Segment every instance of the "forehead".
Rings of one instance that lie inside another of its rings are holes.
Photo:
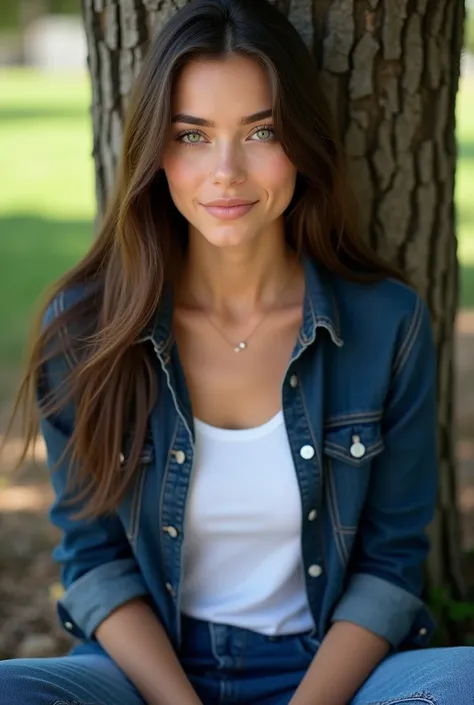
[[[217,122],[227,120],[239,120],[243,117],[272,107],[272,94],[271,85],[266,71],[262,65],[255,59],[238,55],[233,55],[222,59],[214,60],[195,59],[184,67],[177,78],[173,90],[173,113],[182,112],[200,117],[206,117]]]

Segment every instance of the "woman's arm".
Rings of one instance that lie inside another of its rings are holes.
[[[95,636],[107,652],[136,687],[149,705],[200,705],[200,701],[185,674],[163,628],[151,608],[143,598],[139,598],[117,608],[97,629]]]
[[[113,514],[92,519],[79,519],[73,515],[83,506],[67,504],[64,500],[69,495],[68,486],[72,466],[70,449],[66,452],[74,424],[75,409],[70,400],[60,411],[41,419],[41,429],[45,442],[55,498],[49,513],[51,521],[61,532],[61,539],[54,551],[54,557],[61,567],[61,577],[65,591],[58,603],[59,616],[67,633],[84,640],[98,640],[106,651],[136,686],[150,705],[199,705],[199,700],[181,668],[166,633],[149,604],[150,595],[118,516]],[[66,355],[58,354],[46,363],[38,383],[38,402],[41,406],[43,401],[63,388],[71,371]],[[53,319],[57,308],[62,312],[64,301],[62,297],[50,306],[45,318],[45,325]]]
[[[289,705],[346,705],[376,667],[388,653],[389,645],[387,641],[362,627],[348,622],[337,622],[331,628],[325,638],[312,664]]]
[[[72,516],[77,507],[64,504],[69,466],[67,455],[52,473],[52,483],[56,496],[50,512],[51,521],[62,531],[61,541],[55,548],[54,557],[61,565],[62,581],[65,591],[58,603],[59,615],[66,630],[80,639],[97,639],[112,658],[135,685],[149,705],[199,705],[199,700],[181,669],[165,632],[148,602],[149,594],[118,517],[114,516],[101,517],[93,520],[77,519]],[[56,425],[50,420],[42,420],[42,428],[47,448],[49,466],[53,467],[64,452],[69,437],[58,428],[56,418]]]

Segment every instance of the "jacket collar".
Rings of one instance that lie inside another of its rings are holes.
[[[299,341],[304,348],[310,345],[315,339],[318,328],[325,328],[328,332],[333,343],[342,348],[343,343],[340,328],[339,314],[332,281],[329,273],[325,272],[314,260],[304,255],[302,259],[305,278],[305,294],[303,308],[303,317],[299,335]],[[137,342],[152,341],[157,353],[162,354],[169,349],[173,340],[172,330],[173,308],[173,296],[171,284],[165,284],[159,305],[150,323],[143,331]]]
[[[328,331],[333,343],[340,347],[344,344],[341,335],[339,313],[331,275],[312,259],[307,256],[303,256],[302,261],[304,269],[306,290],[303,307],[303,318],[300,333],[301,341],[305,347],[314,341],[318,328],[324,328]]]

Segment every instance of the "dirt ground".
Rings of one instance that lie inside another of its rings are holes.
[[[48,522],[47,513],[52,497],[45,465],[27,462],[21,473],[13,476],[9,459],[15,455],[15,441],[9,448],[0,468],[0,659],[22,656],[42,656],[65,653],[72,642],[58,625],[55,610],[55,601],[61,590],[58,580],[58,570],[51,558],[51,551],[57,539],[56,531]],[[474,551],[474,311],[460,313],[457,322],[457,353],[456,413],[458,433],[457,449],[458,463],[458,498],[462,521],[462,539],[466,551]],[[44,449],[40,445],[37,456],[44,459]],[[0,425],[5,417],[5,410],[0,416]]]

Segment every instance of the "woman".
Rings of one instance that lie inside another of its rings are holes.
[[[354,229],[339,149],[307,49],[287,20],[263,0],[197,0],[176,14],[150,49],[131,104],[116,187],[98,238],[85,258],[54,287],[19,398],[31,407],[37,397],[56,497],[50,518],[63,532],[54,556],[61,565],[65,592],[57,607],[64,627],[80,641],[65,658],[4,661],[0,667],[0,703],[11,705],[169,705],[228,703],[271,705],[366,705],[370,703],[460,705],[473,702],[474,650],[413,650],[427,641],[433,628],[420,596],[427,543],[424,531],[432,516],[436,491],[435,432],[435,359],[427,309],[399,275],[365,247]],[[28,440],[35,435],[31,417]]]

